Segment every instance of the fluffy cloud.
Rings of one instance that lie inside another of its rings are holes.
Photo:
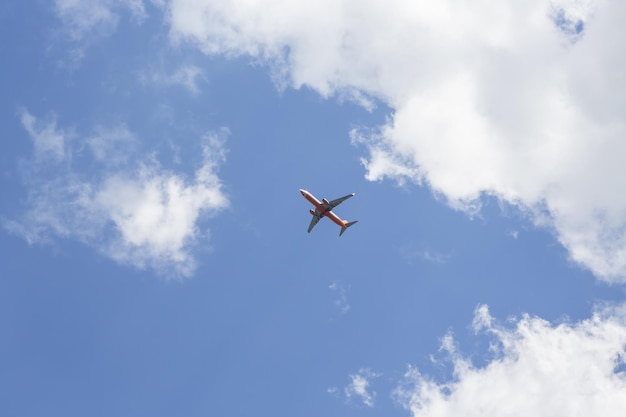
[[[324,0],[292,2],[283,0],[170,0],[166,4],[173,40],[191,42],[209,54],[248,55],[267,64],[280,86],[309,86],[324,96],[339,94],[367,104],[369,96],[383,101],[394,110],[386,125],[352,131],[352,139],[368,151],[363,161],[369,180],[389,179],[427,184],[454,207],[465,210],[478,210],[482,195],[492,195],[525,211],[535,223],[552,229],[561,243],[569,250],[572,259],[609,282],[626,282],[626,203],[624,165],[626,157],[626,93],[626,80],[623,75],[626,29],[621,20],[626,4],[613,0],[521,0],[464,2],[459,0],[429,1],[388,1]]]
[[[438,383],[411,367],[406,374],[404,382],[395,391],[395,398],[416,417],[473,416],[621,416],[626,408],[626,306],[603,308],[591,318],[574,324],[563,323],[555,326],[537,317],[524,316],[511,326],[501,326],[491,317],[486,306],[481,306],[475,311],[474,328],[478,331],[485,331],[493,336],[492,352],[494,357],[485,367],[476,367],[458,352],[451,334],[443,338],[442,349],[448,351],[455,375],[451,381]]]
[[[206,241],[208,231],[200,228],[200,222],[228,206],[217,171],[225,156],[223,141],[228,134],[226,130],[207,133],[202,139],[202,161],[192,178],[164,169],[154,156],[146,159],[135,159],[132,151],[136,142],[134,135],[123,126],[112,129],[97,128],[94,135],[84,140],[57,128],[55,119],[39,120],[24,110],[21,116],[22,124],[33,141],[34,157],[23,162],[24,180],[28,188],[27,210],[22,217],[5,223],[5,227],[22,236],[30,243],[51,241],[56,237],[74,238],[95,247],[119,262],[132,265],[138,268],[150,268],[166,276],[190,276],[197,265],[192,251],[202,240]],[[82,164],[90,164],[89,175],[75,167]],[[90,150],[91,155],[84,155],[84,149]]]

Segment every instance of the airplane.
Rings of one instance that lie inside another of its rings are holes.
[[[347,195],[331,201],[324,198],[321,202],[309,192],[307,190],[301,189],[299,191],[305,199],[315,206],[315,210],[309,210],[310,214],[313,216],[308,229],[309,234],[322,217],[328,217],[335,223],[341,227],[339,235],[340,236],[351,226],[358,222],[356,221],[349,222],[340,218],[332,212],[334,208],[347,199],[353,197],[354,193]]]

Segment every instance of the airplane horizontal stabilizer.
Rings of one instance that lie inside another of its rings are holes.
[[[359,221],[353,221],[345,224],[345,226],[341,228],[339,236],[343,236],[342,235],[347,229],[348,228],[353,225],[357,223]]]

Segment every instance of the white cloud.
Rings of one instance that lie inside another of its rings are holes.
[[[192,178],[163,168],[154,156],[147,160],[137,159],[132,151],[136,138],[124,125],[113,129],[97,128],[96,134],[84,140],[86,147],[77,138],[74,144],[68,143],[64,132],[56,127],[55,121],[41,122],[26,111],[22,111],[22,123],[33,141],[35,152],[34,159],[24,161],[24,179],[29,194],[26,213],[21,218],[4,223],[5,227],[22,236],[30,243],[49,242],[56,237],[73,238],[92,246],[119,262],[143,269],[148,268],[166,276],[190,276],[197,266],[192,250],[208,238],[208,231],[201,229],[200,222],[228,206],[217,171],[225,159],[224,140],[229,131],[208,132],[202,139],[202,161]],[[91,170],[82,172],[74,165],[88,161]],[[92,151],[91,157],[81,153],[84,148]]]
[[[374,405],[374,397],[376,396],[376,392],[369,390],[370,384],[369,380],[381,375],[374,373],[370,370],[365,368],[361,368],[358,373],[350,375],[351,383],[344,388],[344,394],[349,401],[353,399],[358,399],[365,405],[372,408]]]
[[[626,29],[622,22],[626,4],[616,0],[508,0],[499,2],[447,0],[433,2],[398,0],[385,1],[325,0],[291,2],[283,0],[193,0],[170,0],[167,7],[173,39],[191,42],[209,54],[248,55],[269,65],[280,86],[310,86],[324,96],[376,97],[392,107],[395,113],[380,129],[354,130],[352,138],[369,152],[364,162],[369,180],[393,179],[427,184],[437,193],[444,196],[454,208],[477,210],[482,194],[493,195],[529,213],[536,223],[551,228],[574,260],[607,281],[626,282],[626,203],[624,165],[626,157],[626,80],[621,69],[625,67]]]
[[[444,338],[441,348],[449,352],[454,372],[451,381],[439,383],[411,367],[406,374],[403,382],[394,393],[395,398],[416,417],[475,416],[489,417],[516,416],[616,416],[621,416],[626,408],[626,373],[624,369],[626,362],[626,306],[600,308],[591,318],[577,323],[553,325],[539,318],[526,315],[515,322],[513,327],[505,327],[495,323],[486,306],[481,306],[475,311],[474,328],[478,331],[485,331],[493,336],[492,353],[494,357],[483,367],[476,367],[458,352],[451,335]]]

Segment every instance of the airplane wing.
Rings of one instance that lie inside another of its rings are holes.
[[[307,231],[309,234],[311,231],[319,221],[321,217],[316,215],[313,215]]]
[[[349,198],[353,197],[355,194],[353,193],[348,195],[347,195],[331,201],[329,203],[331,209],[337,206],[344,201]]]

